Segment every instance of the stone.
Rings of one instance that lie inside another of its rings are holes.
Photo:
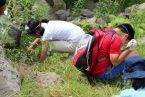
[[[63,84],[64,82],[62,77],[54,72],[36,72],[35,77],[34,78],[37,82],[42,88],[46,88],[50,86],[58,86]]]
[[[126,8],[124,13],[120,13],[119,16],[122,16],[128,18],[131,16],[129,15],[137,11],[141,10],[145,10],[145,3],[141,3],[143,4],[136,4]]]
[[[96,8],[96,2],[93,1],[95,0],[86,0],[84,8],[88,9],[92,11]]]
[[[46,0],[49,6],[49,10],[48,14],[49,12],[49,17],[47,17],[51,20],[56,20],[59,18],[56,16],[56,12],[60,10],[66,10],[66,5],[64,1],[62,0],[52,0],[48,2],[48,0]]]
[[[5,54],[3,49],[0,45],[0,97],[12,97],[17,94],[20,90],[20,77],[17,71],[12,67],[11,62],[6,59],[4,54]]]
[[[141,3],[143,4],[139,4],[137,7],[137,10],[145,10],[145,3]]]
[[[82,9],[81,14],[81,16],[83,16],[87,18],[92,18],[93,16],[93,12],[88,9]]]
[[[2,45],[4,45],[5,48],[15,48],[19,47],[21,38],[21,32],[17,26],[12,24],[8,19],[7,16],[1,15],[3,16],[0,16],[1,25],[0,30],[1,36],[3,32],[4,33],[7,33],[8,37],[9,35],[10,40],[3,44],[3,42]]]
[[[58,20],[62,20],[67,21],[67,19],[69,16],[69,11],[63,10],[59,10],[55,12],[56,16]]]

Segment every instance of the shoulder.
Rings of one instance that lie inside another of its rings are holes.
[[[122,44],[122,41],[120,37],[116,34],[114,34],[112,38],[112,42],[116,41],[117,42],[121,44]]]

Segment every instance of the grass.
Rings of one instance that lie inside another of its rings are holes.
[[[18,49],[13,49],[11,50],[7,49],[7,56],[11,59],[14,64],[14,66],[17,64],[25,63],[29,66],[31,67],[33,72],[55,72],[63,77],[64,81],[64,83],[62,86],[50,87],[46,88],[48,89],[44,89],[40,87],[39,87],[35,80],[30,76],[26,76],[22,84],[20,93],[16,96],[19,97],[70,97],[68,96],[77,97],[110,97],[113,95],[119,94],[120,91],[128,85],[124,84],[120,77],[117,78],[112,80],[97,80],[95,86],[91,86],[88,82],[86,78],[79,75],[80,73],[73,65],[71,60],[67,59],[68,60],[61,60],[61,57],[67,56],[67,54],[62,54],[54,53],[53,56],[49,57],[44,63],[40,63],[37,56],[39,52],[40,48],[39,46],[36,50],[35,50],[30,58],[24,58],[26,57],[25,52],[25,50],[28,45],[29,41],[34,39],[27,36],[23,36],[22,39],[23,40],[21,44],[22,44],[20,48]],[[145,56],[145,54],[144,50],[145,44],[137,47],[137,49],[139,52],[141,56]],[[32,60],[33,62],[30,61]]]
[[[38,60],[37,54],[39,53],[39,47],[35,50],[30,58],[27,58],[25,54],[25,50],[27,47],[30,40],[32,40],[32,37],[28,37],[27,35],[23,35],[21,40],[21,47],[18,49],[13,49],[11,50],[7,49],[7,57],[11,59],[14,65],[14,66],[18,66],[16,64],[26,63],[27,65],[31,67],[33,72],[39,72],[37,71],[44,72],[55,72],[63,77],[65,83],[61,86],[49,87],[45,89],[39,87],[35,80],[30,76],[29,75],[25,77],[22,84],[20,93],[16,96],[19,97],[110,97],[113,95],[119,94],[120,91],[128,85],[124,84],[120,77],[117,78],[112,80],[97,80],[95,86],[91,86],[86,79],[86,78],[79,75],[80,72],[72,65],[72,61],[70,60],[63,60],[59,59],[63,56],[66,56],[66,54],[59,54],[55,53],[53,56],[48,58],[44,63],[40,63]],[[31,1],[29,0],[20,0],[21,3],[25,9],[24,11],[20,12],[21,14],[12,18],[18,22],[21,23],[19,20],[23,20],[24,22],[30,18],[35,18],[39,19],[48,17],[48,13],[47,5],[41,6],[30,11],[29,9],[24,2]],[[144,34],[144,25],[143,19],[144,21],[144,13],[138,13],[138,15],[135,14],[133,18],[131,19],[133,23],[134,24],[138,24],[134,27],[136,27],[136,38],[142,37]],[[138,46],[137,49],[139,52],[141,56],[145,56],[145,54],[144,49],[145,45],[141,45],[143,46]],[[114,24],[120,22],[118,21],[122,22],[122,20],[113,18],[115,22],[111,24]],[[82,25],[84,29],[88,30],[85,23]],[[31,11],[34,13],[32,15]],[[137,29],[137,28],[141,28],[142,29]],[[143,23],[142,25],[139,24]]]
[[[30,76],[29,75],[25,77],[21,87],[21,90],[17,97],[110,97],[113,95],[119,94],[119,92],[127,86],[127,85],[123,83],[122,78],[121,80],[119,76],[118,78],[111,80],[97,80],[95,86],[91,86],[88,82],[86,78],[79,75],[80,73],[73,65],[71,60],[67,59],[68,60],[61,60],[61,57],[67,56],[67,54],[62,54],[54,53],[53,56],[49,57],[44,63],[40,63],[38,60],[37,54],[39,53],[40,48],[38,47],[33,53],[31,57],[25,59],[26,55],[24,54],[25,50],[24,50],[27,46],[29,44],[26,44],[25,41],[22,41],[22,45],[23,44],[19,49],[6,50],[7,52],[7,56],[11,59],[14,64],[14,66],[17,64],[26,63],[31,67],[33,72],[55,72],[63,77],[64,81],[64,83],[62,86],[50,87],[44,89],[38,86],[37,82]],[[145,56],[145,54],[144,50],[145,44],[137,47],[137,49],[139,52],[141,56]],[[22,40],[27,40],[27,42],[28,43],[28,40],[32,40],[30,39],[23,39],[26,37],[22,37]],[[19,60],[23,60],[22,59],[24,58],[23,62]],[[30,59],[33,61],[34,62],[30,62]]]
[[[120,90],[123,90],[121,89],[125,88],[125,84],[123,82],[119,77],[113,80],[97,80],[95,86],[91,86],[86,79],[86,78],[79,75],[80,72],[73,66],[71,60],[63,60],[59,59],[63,56],[66,56],[66,54],[59,54],[55,53],[53,56],[48,59],[43,63],[41,63],[37,62],[31,65],[33,72],[41,71],[46,72],[56,72],[56,73],[61,75],[64,79],[64,84],[61,86],[49,87],[46,89],[44,89],[38,86],[38,84],[29,76],[27,76],[24,80],[22,84],[21,91],[17,96],[18,97],[110,97],[113,95],[119,94]],[[145,52],[143,52],[144,48],[143,48],[145,45],[141,45],[143,46],[138,46],[137,49],[141,55],[141,56],[145,56]]]

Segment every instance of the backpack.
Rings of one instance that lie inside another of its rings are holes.
[[[82,37],[77,47],[76,48],[75,55],[74,53],[73,63],[77,69],[83,72],[87,72],[86,71],[87,68],[96,64],[99,62],[100,62],[108,58],[109,58],[109,56],[103,57],[105,58],[97,59],[97,55],[99,50],[101,46],[105,35],[111,33],[112,33],[112,37],[110,38],[110,42],[114,34],[114,30],[113,32],[112,28],[102,28],[100,29],[94,29],[90,30],[90,32],[82,36]]]

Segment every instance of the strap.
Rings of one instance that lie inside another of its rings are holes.
[[[115,33],[115,31],[112,30],[108,30],[104,32],[108,34],[108,33],[111,33],[112,32],[112,35],[110,39],[110,43]],[[100,58],[100,59],[96,60],[96,64],[103,61],[109,58],[109,56],[105,56],[106,57]],[[99,48],[101,47],[102,43],[101,42]],[[102,41],[103,41],[103,40]],[[110,44],[111,44],[111,43]],[[99,49],[98,49],[99,50]]]
[[[101,58],[96,61],[96,64],[105,60],[109,58],[109,56],[104,56],[106,57]]]

